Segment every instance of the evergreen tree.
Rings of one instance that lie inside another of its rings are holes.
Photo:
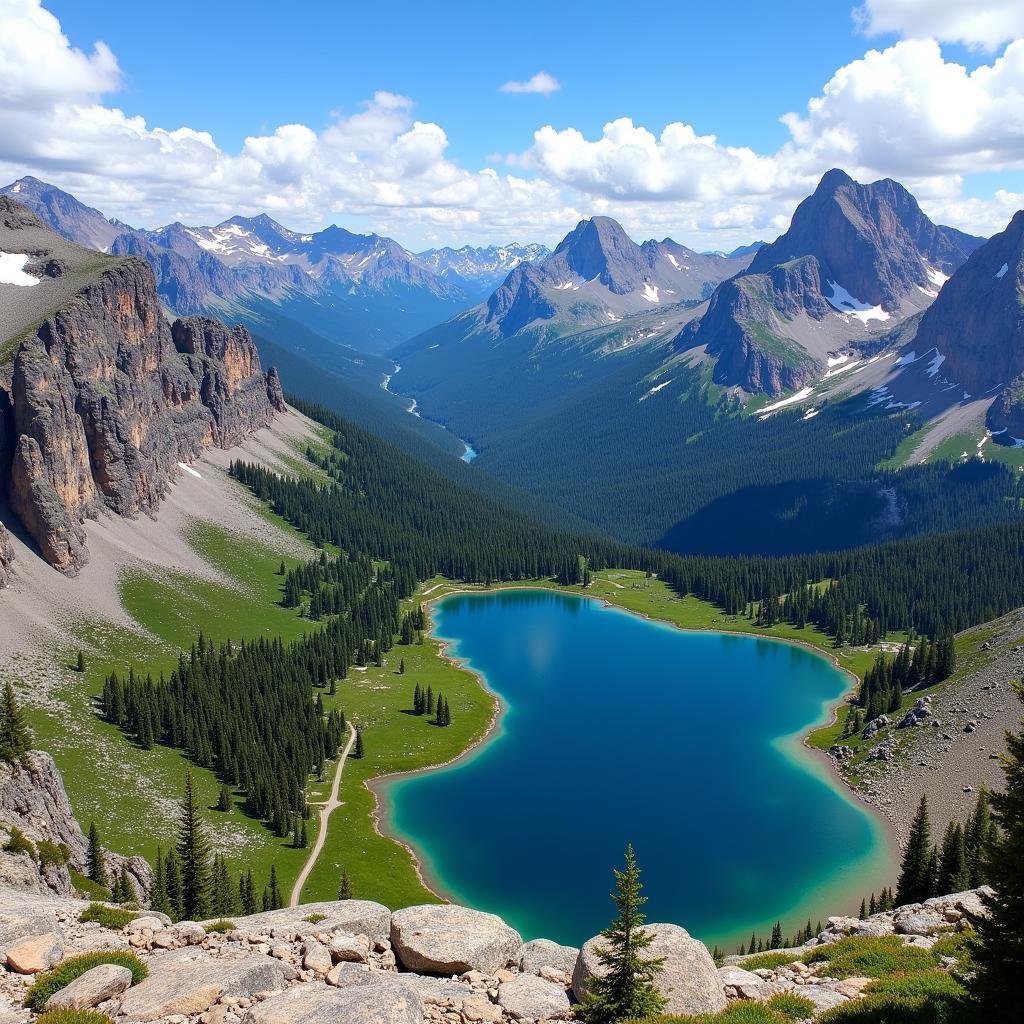
[[[246,871],[244,891],[241,896],[241,903],[243,912],[246,916],[257,913],[257,902],[254,881],[251,868]]]
[[[653,936],[641,930],[644,919],[641,909],[645,901],[631,844],[626,851],[624,871],[615,870],[616,892],[612,897],[618,915],[601,934],[606,944],[595,949],[595,954],[605,970],[604,976],[593,978],[580,1008],[583,1020],[591,1024],[607,1024],[629,1019],[641,1019],[658,1014],[667,1003],[656,988],[656,979],[664,968],[664,958],[644,958],[641,953],[653,942]]]
[[[150,907],[154,910],[172,917],[172,910],[168,896],[165,865],[162,848],[158,846],[155,862],[153,880],[150,897]]]
[[[351,756],[357,759],[363,758],[364,754],[362,731],[358,726],[355,730],[356,733],[354,745],[352,751]]]
[[[993,894],[981,896],[987,914],[972,919],[978,938],[973,954],[977,970],[972,986],[975,996],[994,1020],[1017,1020],[1020,1009],[1020,983],[1024,970],[1024,717],[1017,732],[1006,732],[1006,749],[1001,763],[1006,783],[1002,791],[989,794],[990,813],[999,830],[986,839],[983,854],[983,868],[994,890]],[[1024,685],[1017,682],[1014,686],[1018,698],[1024,703]]]
[[[0,704],[0,759],[12,763],[21,763],[24,767],[29,767],[28,753],[31,749],[32,735],[17,699],[12,684],[8,681],[4,687],[3,698]]]
[[[982,789],[978,796],[972,816],[965,830],[965,844],[970,876],[970,887],[975,888],[983,884],[988,884],[987,874],[984,866],[983,849],[995,828],[990,815],[987,792]]]
[[[76,669],[79,673],[83,673],[85,670],[85,660],[83,651],[80,648],[77,652],[76,663]]]
[[[969,888],[971,883],[971,875],[968,860],[963,825],[951,822],[946,831],[941,849],[936,887],[938,895],[961,892]]]
[[[783,947],[783,939],[781,926],[781,922],[776,922],[772,931],[770,948],[775,949]]]
[[[906,848],[903,855],[895,899],[897,905],[921,902],[931,897],[934,883],[933,878],[929,873],[932,853],[931,835],[927,796],[922,795],[911,829]]]
[[[340,877],[338,895],[338,900],[348,900],[353,898],[353,887],[347,871],[343,870]]]
[[[167,854],[165,864],[165,871],[168,900],[171,909],[169,913],[176,921],[183,918],[183,897],[181,867],[176,850],[172,847]]]
[[[281,891],[279,885],[276,869],[276,865],[272,863],[269,883],[270,909],[279,909],[283,907],[283,900]]]
[[[308,835],[306,822],[303,818],[300,834],[300,848],[308,848]]]
[[[202,920],[208,916],[211,884],[210,847],[197,796],[193,774],[190,767],[186,772],[184,794],[181,801],[177,850],[180,861],[182,914],[189,920]]]
[[[399,666],[399,674],[405,675],[405,664],[404,659],[401,658]]]
[[[867,918],[868,914],[867,906],[865,900],[862,898],[859,911],[859,919],[863,920]],[[872,893],[872,903],[874,899],[874,897]]]
[[[95,822],[90,822],[88,837],[87,872],[89,878],[98,885],[102,887],[107,887],[109,883],[105,865],[105,861]]]
[[[233,808],[233,802],[230,789],[225,783],[220,789],[217,806],[217,810],[223,812],[230,812]]]
[[[426,714],[430,715],[434,713],[434,696],[432,686],[428,685],[426,696]]]

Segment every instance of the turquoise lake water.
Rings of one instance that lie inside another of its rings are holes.
[[[416,848],[430,882],[458,902],[499,914],[525,935],[578,944],[606,926],[613,909],[607,896],[627,843],[633,842],[649,898],[648,921],[673,921],[706,941],[733,945],[755,928],[764,933],[780,917],[787,932],[814,918],[855,909],[862,894],[893,881],[892,854],[880,825],[831,778],[827,767],[800,746],[799,738],[845,690],[845,678],[824,658],[797,646],[738,635],[685,632],[604,606],[601,601],[549,592],[522,590],[448,597],[434,606],[435,634],[450,642],[449,651],[479,673],[506,704],[498,733],[469,757],[450,768],[394,781],[384,790],[390,828]]]

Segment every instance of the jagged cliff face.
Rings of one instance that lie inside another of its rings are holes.
[[[44,841],[66,849],[69,858],[66,864],[45,864],[27,854],[0,853],[0,884],[38,891],[50,890],[60,895],[72,895],[76,892],[69,873],[69,867],[86,874],[88,866],[88,841],[71,808],[60,773],[49,754],[39,751],[29,753],[26,765],[0,762],[0,831],[7,837],[16,825],[33,844]],[[127,857],[104,850],[104,858],[109,876],[127,869],[140,895],[149,894],[153,875],[148,864],[142,857]]]
[[[1024,211],[1019,211],[1005,229],[979,248],[943,288],[935,302],[923,316],[914,341],[916,351],[925,352],[934,347],[943,356],[942,375],[976,397],[997,389],[1000,393],[989,414],[989,427],[998,430],[1005,428],[1015,437],[1024,438],[1024,263]]]
[[[83,521],[105,508],[124,517],[155,510],[181,462],[192,462],[207,446],[230,447],[252,430],[267,425],[284,404],[277,372],[264,375],[248,332],[197,316],[167,324],[158,301],[153,273],[144,259],[105,260],[86,283],[38,325],[15,340],[9,363],[0,370],[0,409],[4,410],[0,449],[0,480],[7,487],[11,507],[50,565],[73,575],[88,559]],[[18,236],[8,231],[1,240],[9,252]],[[39,230],[33,230],[34,252],[39,253]]]

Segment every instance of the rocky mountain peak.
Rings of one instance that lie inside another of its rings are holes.
[[[913,343],[919,354],[934,348],[943,356],[942,375],[976,397],[1000,389],[999,396],[989,415],[989,426],[997,430],[1007,429],[1015,437],[1024,437],[1024,210],[1017,212],[1006,228],[977,249],[950,279],[923,316]]]
[[[122,230],[123,226],[109,220],[99,211],[82,203],[72,195],[52,185],[32,176],[25,176],[0,189],[0,195],[7,195],[30,210],[65,238],[101,251],[108,251],[113,240]]]
[[[579,222],[557,247],[552,257],[545,261],[545,268],[555,274],[563,269],[588,281],[597,279],[614,294],[626,294],[644,286],[645,262],[639,246],[629,238],[619,223],[608,217],[596,216]]]

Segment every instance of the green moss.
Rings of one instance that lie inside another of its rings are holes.
[[[56,968],[39,976],[25,997],[25,1006],[40,1013],[52,995],[62,989],[93,968],[102,964],[114,964],[128,968],[132,974],[132,983],[137,984],[147,976],[147,968],[134,954],[116,951],[109,951],[84,954],[67,959]],[[84,913],[82,919],[86,919]]]
[[[128,910],[109,906],[99,903],[91,903],[80,916],[81,922],[98,922],[102,927],[114,930],[120,930],[141,915],[137,910]]]
[[[756,955],[744,961],[738,965],[749,972],[760,969],[774,969],[794,962],[800,958],[799,954],[789,954],[781,952],[771,952]]]
[[[111,1019],[106,1014],[90,1011],[65,1010],[45,1013],[37,1018],[36,1024],[112,1024]]]
[[[803,956],[804,961],[809,964],[827,962],[826,972],[828,976],[838,978],[861,977],[882,978],[892,974],[928,970],[937,966],[938,960],[932,951],[915,947],[905,946],[898,935],[875,937],[850,936],[832,944],[820,946]]]
[[[814,1004],[806,998],[789,993],[782,993],[774,996],[765,1003],[767,1007],[788,1021],[795,1021],[811,1018],[814,1013]]]
[[[828,1011],[817,1019],[822,1024],[927,1024],[964,1024],[974,1017],[970,998],[964,986],[947,972],[939,969],[894,976],[877,981],[866,987],[863,999],[853,1001]]]
[[[109,889],[96,883],[87,876],[71,867],[70,872],[71,880],[79,894],[94,901],[107,901],[112,897]]]

